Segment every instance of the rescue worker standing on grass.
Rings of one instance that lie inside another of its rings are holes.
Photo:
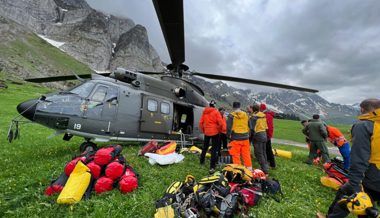
[[[348,209],[340,207],[337,202],[345,195],[348,196],[361,191],[361,185],[366,193],[368,194],[372,201],[380,202],[380,141],[380,99],[367,99],[360,103],[361,115],[358,117],[359,121],[355,124],[354,124],[351,131],[352,137],[351,160],[348,177],[349,181],[342,186],[337,193],[334,201],[329,208],[327,216],[318,212],[317,217],[321,218],[325,217],[332,218],[339,218],[346,217],[349,213]]]
[[[344,163],[344,169],[348,170],[350,161],[350,147],[349,143],[345,138],[344,136],[338,128],[332,126],[326,125],[326,127],[328,134],[328,138],[329,142],[336,146],[339,150],[341,155],[342,155]]]
[[[271,140],[273,136],[274,128],[273,121],[275,113],[272,111],[267,110],[266,104],[262,103],[260,105],[260,111],[264,113],[266,117],[267,124],[267,128],[268,127],[266,132],[267,134],[266,150],[267,162],[268,162],[270,167],[275,168],[276,166],[275,158],[272,149],[272,145]]]
[[[250,155],[250,151],[249,132],[250,131],[249,120],[248,114],[240,109],[240,102],[233,102],[233,112],[228,115],[227,124],[227,136],[230,140],[229,148],[229,152],[232,158],[234,164],[241,164],[240,158],[242,157],[244,165],[250,170],[252,170],[252,163]]]
[[[314,159],[317,157],[317,152],[318,148],[320,150],[323,162],[330,162],[330,160],[327,147],[325,142],[327,137],[327,132],[326,128],[323,124],[319,119],[319,115],[315,114],[314,116],[313,114],[313,119],[309,121],[302,131],[305,135],[309,137],[310,143],[310,149],[308,158],[306,162],[308,164],[312,164]]]
[[[204,164],[206,154],[209,148],[210,140],[212,141],[211,153],[210,168],[210,174],[213,174],[215,171],[215,167],[218,159],[219,149],[220,151],[219,134],[221,129],[223,125],[223,121],[219,111],[215,108],[216,104],[215,100],[211,100],[208,107],[205,108],[200,119],[199,125],[200,129],[204,134],[204,144],[200,158],[200,164]]]
[[[269,174],[269,165],[267,159],[266,142],[267,144],[267,130],[268,128],[267,123],[266,116],[263,112],[259,111],[259,106],[260,105],[256,104],[252,106],[253,113],[250,119],[250,122],[253,129],[253,140],[254,154],[260,165],[261,169],[265,174]]]

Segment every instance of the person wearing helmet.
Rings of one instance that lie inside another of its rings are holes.
[[[205,160],[205,157],[209,147],[210,141],[211,139],[211,151],[210,170],[210,174],[215,173],[215,167],[218,159],[219,149],[220,151],[219,134],[223,125],[223,121],[219,111],[215,108],[216,104],[215,100],[211,100],[208,107],[205,108],[200,119],[199,124],[200,129],[204,135],[204,144],[200,158],[200,164],[204,164]]]
[[[360,105],[361,115],[358,117],[359,121],[353,125],[351,130],[352,140],[352,146],[350,156],[350,164],[348,176],[348,182],[341,186],[336,195],[335,199],[329,208],[327,216],[319,212],[315,215],[320,218],[326,217],[331,218],[338,218],[346,217],[349,213],[349,209],[340,207],[339,202],[347,196],[352,196],[359,192],[363,189],[368,195],[372,201],[380,202],[380,145],[380,99],[365,99]]]

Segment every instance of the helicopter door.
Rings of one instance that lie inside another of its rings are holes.
[[[172,104],[168,101],[163,100],[152,96],[142,95],[142,103],[140,125],[140,131],[144,132],[148,132],[161,133],[169,134],[171,130],[173,112],[173,108]]]

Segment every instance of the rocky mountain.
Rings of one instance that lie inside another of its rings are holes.
[[[317,94],[285,90],[281,90],[274,92],[259,92],[248,89],[241,89],[230,86],[225,83],[220,81],[216,82],[210,82],[193,76],[192,81],[203,89],[207,91],[207,98],[217,100],[220,104],[230,108],[233,101],[240,101],[244,107],[255,102],[262,103],[266,103],[268,108],[278,113],[293,114],[302,119],[307,119],[311,118],[313,114],[319,114],[324,120],[335,123],[352,123],[359,112],[357,107],[346,105],[342,105],[328,102]]]
[[[117,67],[133,68],[151,71],[157,71],[162,70],[160,58],[154,49],[149,43],[146,30],[143,26],[137,25],[130,19],[113,16],[109,16],[93,9],[87,4],[85,0],[40,0],[26,1],[0,0],[0,16],[14,21],[28,28],[36,33],[57,41],[62,42],[60,48],[80,61],[88,65],[95,70],[112,70]]]

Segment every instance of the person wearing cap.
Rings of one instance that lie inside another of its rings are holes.
[[[204,144],[200,158],[200,164],[204,164],[205,160],[205,157],[209,147],[210,141],[211,139],[211,151],[210,170],[210,174],[215,173],[215,167],[218,159],[219,149],[220,151],[219,134],[223,125],[223,121],[221,115],[217,109],[215,108],[216,104],[215,100],[211,100],[208,107],[204,109],[201,117],[199,123],[200,130],[204,133]]]
[[[225,109],[222,107],[221,107],[218,109],[221,115],[223,121],[223,125],[221,126],[220,135],[220,148],[225,149],[227,149],[227,125],[226,118],[224,114],[225,114]]]
[[[266,118],[267,124],[267,132],[266,130],[267,136],[266,148],[267,162],[268,162],[270,167],[275,168],[276,166],[275,158],[272,149],[272,145],[271,140],[273,136],[274,129],[273,120],[275,115],[276,114],[272,111],[267,110],[267,107],[265,103],[261,103],[260,106],[260,111],[264,113]]]
[[[258,104],[254,104],[252,107],[253,113],[250,119],[250,121],[252,128],[254,132],[253,136],[253,140],[254,154],[260,165],[261,169],[265,174],[269,174],[269,165],[267,159],[266,142],[267,144],[267,130],[268,128],[266,119],[266,115],[262,112],[261,113],[260,108]]]
[[[320,119],[319,115],[315,114],[313,117],[304,128],[302,131],[309,139],[310,141],[310,149],[308,158],[306,162],[308,164],[312,164],[314,159],[318,156],[317,151],[319,149],[321,153],[322,159],[322,161],[326,162],[330,162],[330,160],[328,150],[325,142],[327,138],[327,132],[326,128],[320,120]]]
[[[230,140],[229,147],[229,152],[232,158],[234,164],[241,164],[241,157],[244,164],[248,169],[252,170],[252,163],[250,155],[250,148],[249,135],[250,129],[249,118],[248,114],[240,109],[240,102],[233,102],[233,112],[228,115],[227,122],[227,136]]]

